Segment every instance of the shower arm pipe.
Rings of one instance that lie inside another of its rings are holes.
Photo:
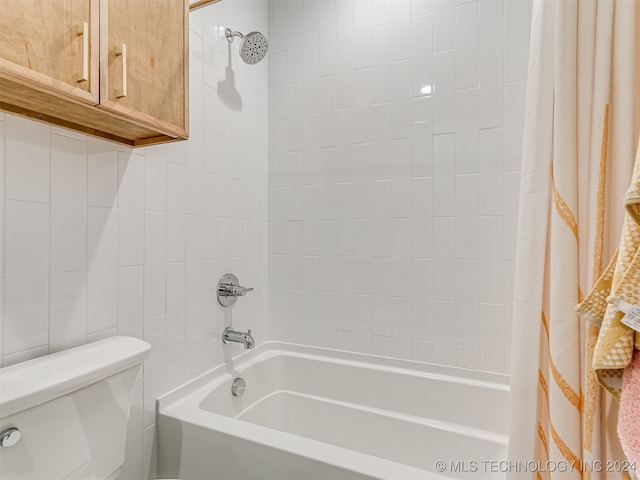
[[[225,30],[225,35],[227,39],[230,43],[233,42],[233,37],[238,37],[242,39],[244,36],[241,32],[237,31],[232,31],[231,29],[227,28]]]
[[[190,11],[193,11],[206,6],[210,4],[216,3],[222,1],[220,0],[200,0],[190,4],[189,7]]]

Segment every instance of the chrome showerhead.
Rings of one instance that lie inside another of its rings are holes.
[[[254,31],[244,35],[242,33],[225,28],[225,35],[230,44],[232,43],[235,36],[241,37],[242,41],[239,52],[242,59],[245,63],[252,65],[258,63],[266,56],[268,49],[268,41],[262,33]]]

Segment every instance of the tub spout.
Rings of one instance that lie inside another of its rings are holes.
[[[226,327],[223,333],[222,339],[224,344],[227,344],[231,342],[240,343],[244,345],[245,349],[249,349],[254,348],[255,342],[251,334],[251,330],[244,332],[235,331],[228,327]]]

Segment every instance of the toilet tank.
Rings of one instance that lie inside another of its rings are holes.
[[[0,433],[10,428],[18,428],[21,438],[14,446],[0,447],[0,479],[5,480],[111,480],[117,478],[124,460],[127,423],[134,385],[142,363],[149,356],[150,346],[144,341],[128,337],[112,337],[101,341],[59,352],[0,369]]]

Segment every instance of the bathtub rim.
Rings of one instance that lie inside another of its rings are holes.
[[[332,363],[345,363],[358,367],[364,367],[391,372],[416,375],[423,377],[495,389],[510,392],[510,376],[505,374],[403,359],[356,352],[277,341],[266,341],[253,348],[226,359],[223,363],[212,368],[158,397],[156,404],[158,411],[190,396],[225,373],[229,374],[237,367],[247,368],[263,360],[281,355],[302,357]]]

